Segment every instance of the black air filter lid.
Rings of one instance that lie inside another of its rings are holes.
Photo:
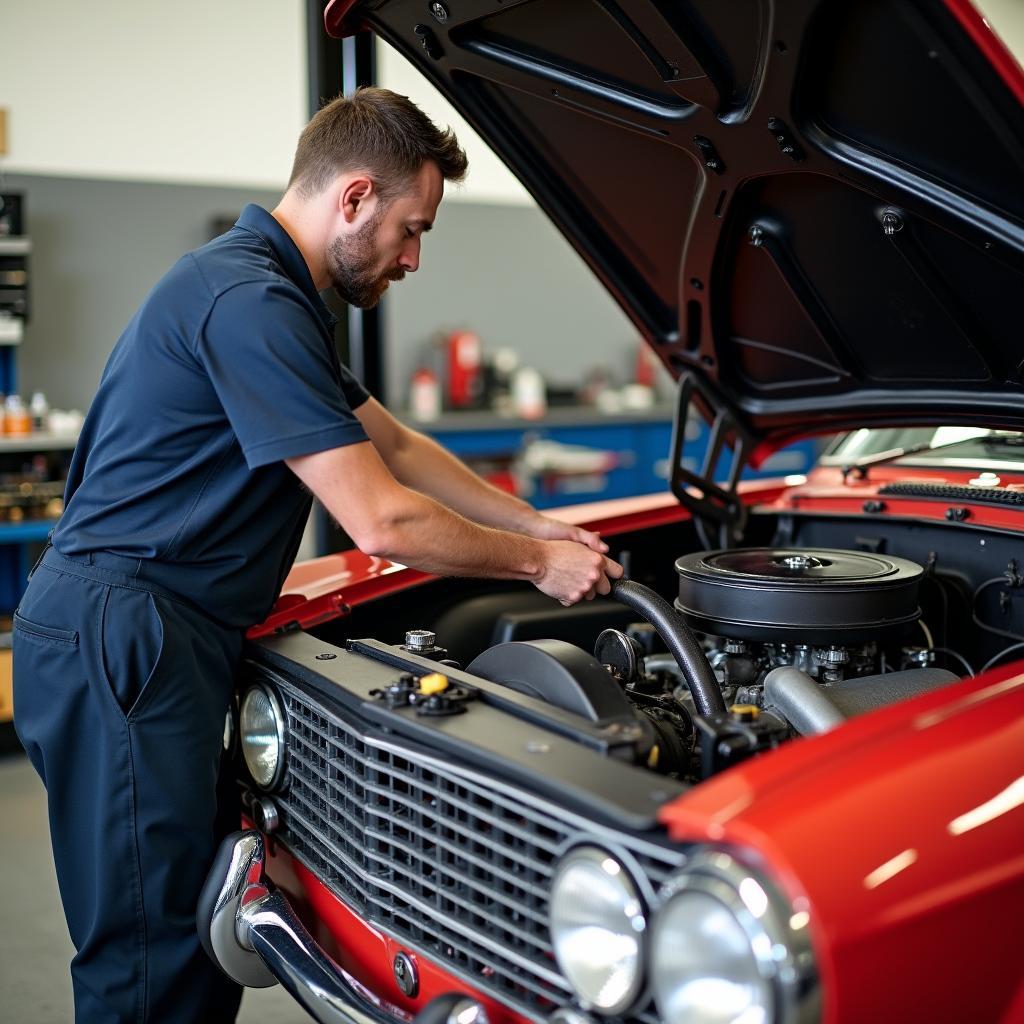
[[[837,644],[870,640],[918,618],[917,592],[923,569],[915,563],[899,558],[860,552],[831,549],[749,548],[695,553],[681,557],[674,563],[680,579],[677,607],[693,628],[710,634],[742,639],[818,644]]]

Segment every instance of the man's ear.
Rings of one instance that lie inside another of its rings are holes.
[[[367,175],[356,175],[348,180],[343,186],[339,194],[339,209],[346,223],[351,224],[365,216],[377,198],[376,192],[373,181]]]

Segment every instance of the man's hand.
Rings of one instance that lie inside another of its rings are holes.
[[[621,565],[577,541],[553,540],[544,543],[545,563],[534,583],[541,592],[558,600],[564,606],[568,607],[582,600],[592,600],[596,594],[607,595],[610,591],[610,580],[621,578],[623,570]]]
[[[589,531],[584,529],[538,513],[535,518],[527,526],[524,532],[538,539],[551,541],[562,540],[572,541],[584,545],[592,550],[601,554],[606,554],[609,549],[607,545],[596,532]]]
[[[363,552],[436,574],[531,581],[543,592],[567,606],[610,591],[610,580],[621,577],[623,568],[603,554],[604,543],[594,534],[550,520],[556,530],[580,539],[545,540],[519,532],[510,532],[472,522],[429,497],[397,482],[371,442],[361,442],[286,460],[288,466],[321,501]]]

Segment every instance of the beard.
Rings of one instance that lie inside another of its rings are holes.
[[[326,254],[326,262],[333,289],[344,302],[361,309],[369,309],[375,307],[391,281],[401,281],[406,273],[397,268],[381,274],[376,269],[379,258],[377,247],[378,228],[383,218],[384,210],[380,210],[353,235],[336,237],[330,245]]]

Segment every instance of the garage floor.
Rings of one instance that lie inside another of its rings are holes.
[[[3,994],[0,1019],[11,1024],[68,1024],[73,1016],[68,965],[73,952],[62,913],[49,843],[44,789],[24,755],[0,756],[0,948],[0,990]],[[239,1024],[299,1024],[310,1020],[280,987],[264,990],[248,990],[243,998]]]

